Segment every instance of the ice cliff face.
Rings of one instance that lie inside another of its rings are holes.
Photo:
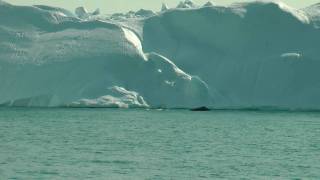
[[[171,11],[145,20],[143,32],[143,50],[148,51],[155,51],[171,59],[181,68],[187,72],[200,77],[208,84],[209,90],[219,94],[213,106],[222,108],[267,107],[298,109],[320,108],[320,83],[319,78],[320,58],[320,31],[315,25],[314,19],[309,14],[304,11],[291,8],[282,3],[252,2],[254,3],[238,3],[228,7],[207,7],[196,9]],[[313,13],[314,18],[317,13]]]
[[[75,15],[66,9],[44,6],[16,6],[0,1],[0,104],[7,106],[51,106],[84,107],[139,107],[190,108],[204,106],[215,108],[252,108],[269,107],[289,109],[320,109],[320,81],[318,80],[320,63],[320,31],[318,27],[318,9],[316,5],[300,10],[293,9],[282,3],[265,2],[237,3],[229,7],[206,5],[201,8],[188,0],[181,3],[178,9],[167,9],[157,14],[144,10],[125,15],[102,16],[79,9]]]
[[[32,7],[23,7],[1,4],[0,9],[0,51],[1,55],[0,62],[0,103],[7,106],[84,106],[86,101],[91,106],[114,106],[119,103],[121,107],[141,106],[162,107],[174,107],[197,106],[204,101],[208,101],[209,96],[205,84],[200,80],[185,73],[177,67],[168,59],[155,53],[147,53],[143,52],[140,40],[135,33],[119,25],[104,21],[83,21],[77,18],[67,16],[62,11]],[[119,87],[124,89],[125,97],[133,97],[128,99],[110,92],[111,87]],[[143,97],[143,101],[135,100]]]
[[[311,20],[311,21],[315,27],[320,28],[320,3],[318,3],[313,5],[303,9],[303,10],[308,16]]]

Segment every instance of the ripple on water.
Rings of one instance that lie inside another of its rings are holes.
[[[320,113],[273,112],[235,111],[215,111],[203,113],[197,113],[180,110],[175,111],[95,109],[18,109],[2,109],[0,116],[0,179],[116,179],[240,179],[320,179],[320,156],[319,146]]]

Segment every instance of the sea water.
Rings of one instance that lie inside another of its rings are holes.
[[[185,110],[129,110],[107,109],[0,109],[0,179],[108,179],[112,180],[153,179],[157,180],[176,179],[296,179],[320,179],[320,113],[308,112],[276,112],[230,111],[193,112]]]

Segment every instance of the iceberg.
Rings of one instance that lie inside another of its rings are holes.
[[[92,20],[84,21],[80,19],[63,15],[54,11],[31,7],[14,6],[6,4],[0,6],[0,19],[6,19],[6,21],[0,21],[0,35],[3,39],[0,43],[0,51],[1,55],[0,62],[0,103],[4,106],[50,107],[74,105],[83,106],[113,106],[117,104],[121,107],[132,107],[140,106],[147,107],[146,103],[151,107],[179,108],[187,106],[198,106],[210,99],[206,84],[197,77],[193,77],[180,69],[170,60],[156,53],[143,51],[141,41],[134,31],[114,23],[100,20]],[[128,91],[125,96],[114,96],[114,92],[110,91],[109,87],[121,87]],[[167,80],[174,84],[166,84]],[[129,94],[133,97],[127,98]]]
[[[78,18],[87,20],[92,17],[100,15],[100,9],[98,8],[93,12],[92,13],[87,11],[88,10],[84,7],[79,7],[75,9],[75,13]]]
[[[89,14],[87,10],[83,7],[79,7],[75,9],[75,13],[79,18],[84,19],[89,17]]]
[[[95,15],[100,15],[100,8],[97,8],[93,13],[92,11],[92,15],[97,16]]]
[[[210,1],[209,1],[202,6],[204,7],[210,7],[215,5]]]
[[[163,12],[169,10],[169,7],[166,5],[168,4],[162,3],[161,12]]]
[[[184,0],[186,1],[181,1],[177,6],[177,8],[193,8],[198,7],[192,2],[194,1],[188,0]]]
[[[155,13],[154,12],[150,10],[140,9],[139,11],[135,12],[135,15],[138,17],[149,17],[155,15]]]
[[[172,60],[175,64],[186,72],[198,76],[208,85],[211,97],[215,100],[211,107],[224,109],[235,108],[259,108],[268,107],[286,109],[320,109],[320,84],[318,79],[320,63],[318,46],[320,48],[320,32],[314,21],[317,14],[314,5],[312,16],[307,9],[300,10],[292,8],[280,2],[258,2],[236,3],[228,7],[222,7],[216,6],[210,7],[194,8],[186,10],[173,10],[145,20],[143,31],[143,50],[148,51],[154,51]]]
[[[319,3],[312,5],[301,10],[305,12],[312,21],[311,22],[316,28],[320,28],[320,3]]]
[[[124,14],[125,13],[116,13],[112,14],[110,18],[117,21],[116,23],[119,23],[119,21],[127,21],[130,19],[142,19],[150,17],[156,15],[156,13],[152,12],[154,11],[143,9],[141,9],[136,12],[132,11],[130,11]]]
[[[270,107],[280,109],[320,109],[320,83],[319,79],[320,53],[319,5],[315,5],[302,9],[292,8],[283,3],[259,1],[233,4],[227,7],[218,6],[208,3],[201,7],[189,0],[180,3],[177,8],[169,9],[164,4],[161,12],[157,13],[147,10],[132,11],[126,14],[117,13],[110,16],[104,15],[98,10],[92,14],[80,6],[74,14],[66,9],[41,5],[33,6],[15,6],[0,0],[0,106],[46,107],[109,107],[132,108],[190,108],[195,109],[201,107],[223,109],[261,108]]]
[[[46,10],[51,12],[55,12],[58,13],[63,16],[70,17],[76,17],[75,15],[68,10],[63,8],[55,7],[48,6],[44,5],[34,5],[34,7],[41,8],[39,9]]]

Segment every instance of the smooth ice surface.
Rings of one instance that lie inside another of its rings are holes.
[[[265,112],[227,111],[202,112],[198,113],[186,111],[129,110],[97,109],[37,109],[12,108],[8,109],[0,109],[0,138],[1,142],[0,155],[0,179],[110,179],[114,180],[167,179],[278,179],[320,179],[320,146],[319,142],[320,118],[320,113]]]
[[[155,51],[170,59],[184,71],[199,77],[208,84],[209,91],[217,95],[211,95],[214,100],[213,106],[224,108],[263,107],[293,109],[320,109],[320,83],[319,79],[320,55],[320,31],[316,21],[319,14],[316,5],[306,9],[300,10],[294,9],[280,2],[252,2],[250,3],[236,3],[229,7],[219,7],[215,6],[184,10],[173,10],[145,20],[143,32],[143,47],[145,51]],[[312,13],[307,11],[312,8]]]
[[[0,62],[0,102],[5,106],[68,106],[76,102],[83,102],[83,99],[100,101],[101,97],[109,97],[109,88],[116,86],[139,94],[152,107],[190,107],[197,106],[210,99],[205,83],[198,78],[194,78],[177,67],[168,59],[155,53],[147,53],[143,52],[141,41],[136,33],[127,28],[113,22],[104,20],[83,20],[68,16],[58,9],[13,6],[8,4],[0,5],[0,31],[2,39],[0,46],[1,55]],[[123,107],[129,107],[136,106],[136,100],[128,101],[123,97],[116,100],[125,100]],[[110,104],[103,102],[103,106]]]
[[[292,109],[320,109],[320,84],[319,78],[320,56],[319,50],[320,44],[320,13],[318,4],[302,9],[294,9],[281,2],[260,2],[236,3],[228,7],[215,6],[211,2],[201,6],[189,0],[179,2],[178,8],[168,9],[164,3],[161,13],[143,9],[122,14],[104,15],[98,10],[91,13],[83,7],[77,8],[74,13],[62,8],[43,6],[16,6],[0,1],[0,103],[4,106],[68,106],[75,102],[93,102],[101,102],[106,106],[112,100],[126,102],[118,102],[123,107],[136,107],[136,100],[111,96],[110,88],[117,87],[136,93],[145,100],[146,107],[179,108],[190,108],[206,106],[213,108],[269,108]]]

